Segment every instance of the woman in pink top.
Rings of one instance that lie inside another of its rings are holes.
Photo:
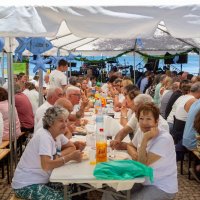
[[[4,88],[0,87],[0,112],[2,113],[4,125],[3,136],[3,140],[9,140],[9,116],[8,99],[8,93]],[[15,110],[16,129],[16,136],[18,137],[20,134],[21,133],[20,128],[20,124],[18,116],[16,109]]]

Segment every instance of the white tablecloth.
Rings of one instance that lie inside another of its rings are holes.
[[[87,183],[95,187],[96,188],[101,188],[103,184],[106,184],[113,188],[117,191],[126,190],[130,190],[136,182],[137,183],[141,183],[145,181],[145,178],[138,178],[130,180],[96,180],[96,179],[93,175],[93,171],[95,167],[95,165],[90,165],[88,160],[86,160],[80,163],[72,162],[70,162],[65,164],[64,166],[54,169],[50,177],[50,181],[53,182],[60,182],[66,185],[74,183]]]

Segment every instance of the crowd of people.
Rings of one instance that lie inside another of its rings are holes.
[[[121,113],[120,118],[120,123],[123,127],[116,135],[110,144],[112,149],[126,150],[133,160],[140,162],[153,168],[154,172],[154,182],[150,183],[147,179],[144,184],[137,184],[132,188],[131,192],[135,200],[158,199],[173,199],[178,191],[177,172],[177,161],[183,158],[183,153],[186,149],[191,150],[197,148],[197,139],[196,135],[200,132],[199,124],[200,108],[200,76],[192,76],[185,72],[178,74],[167,71],[162,74],[157,74],[147,71],[143,77],[138,79],[135,85],[130,77],[124,77],[118,72],[109,72],[109,78],[107,82],[102,85],[97,84],[96,77],[73,77],[67,78],[64,72],[67,71],[68,63],[64,60],[60,60],[56,69],[49,74],[45,74],[43,89],[44,103],[39,107],[38,77],[35,77],[34,81],[30,82],[25,74],[22,73],[15,77],[14,85],[15,97],[15,110],[16,136],[18,137],[21,132],[27,132],[31,134],[32,138],[28,143],[22,156],[18,164],[13,178],[12,185],[17,197],[27,199],[45,199],[48,195],[48,199],[64,199],[63,191],[49,183],[49,178],[53,169],[61,166],[72,159],[80,163],[82,159],[82,151],[85,147],[86,143],[78,141],[73,143],[71,139],[76,126],[80,125],[85,111],[94,106],[94,102],[90,98],[95,96],[95,92],[113,100],[113,111]],[[0,131],[3,133],[2,140],[9,140],[9,131],[8,100],[7,83],[0,87]],[[197,161],[190,171],[196,180],[200,182],[200,165]],[[130,138],[130,143],[123,142],[123,140],[128,134]],[[113,199],[106,192],[102,198],[105,199]]]

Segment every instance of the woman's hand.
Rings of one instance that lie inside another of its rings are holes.
[[[153,138],[157,137],[157,136],[159,132],[158,131],[158,127],[151,127],[150,131],[146,132],[144,135],[144,136],[147,140],[151,140]]]
[[[86,142],[79,141],[75,141],[77,142],[74,142],[74,144],[77,150],[83,151],[86,145]]]
[[[75,151],[70,154],[71,160],[76,160],[74,161],[81,162],[82,160],[82,155],[83,153],[79,150],[77,150]]]
[[[127,116],[127,114],[128,110],[126,106],[123,105],[121,108],[121,116]]]

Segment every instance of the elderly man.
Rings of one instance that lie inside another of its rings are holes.
[[[16,83],[14,87],[15,87],[15,107],[16,107],[20,122],[21,126],[21,131],[24,132],[29,132],[33,133],[34,129],[34,116],[31,104],[28,98],[25,94],[22,93],[22,89],[18,83]]]
[[[76,120],[81,118],[83,116],[85,108],[88,104],[88,99],[83,96],[81,96],[81,93],[80,88],[72,86],[68,87],[65,91],[65,95],[67,99],[71,102],[74,107],[73,112],[70,114],[69,119],[72,121],[76,121]],[[80,104],[80,100],[82,100],[81,102]]]
[[[70,114],[73,110],[73,106],[71,102],[65,98],[63,97],[64,98],[60,98],[55,102],[54,106],[58,106],[62,107],[68,111],[70,116]],[[72,137],[73,125],[68,121],[66,128],[66,129],[65,133],[63,133],[67,139],[73,138]],[[82,150],[84,149],[86,144],[84,142],[76,141],[78,142],[74,142],[74,144],[76,147],[76,149]],[[43,124],[42,118],[41,118],[35,127],[34,133],[38,132],[39,129],[42,128]]]
[[[50,88],[47,93],[47,101],[46,101],[36,110],[35,119],[35,128],[36,126],[39,121],[44,115],[45,112],[48,108],[53,106],[57,99],[61,98],[62,96],[63,98],[63,91],[62,89],[58,87],[53,87],[55,88]]]
[[[57,99],[57,100],[54,105],[56,106],[59,106],[65,108],[70,114],[73,110],[73,106],[70,101],[63,97],[64,98],[61,98]],[[42,117],[41,117],[38,122],[35,126],[35,130],[33,131],[35,132],[40,128],[42,127],[42,122],[43,124],[42,119]],[[53,105],[49,106],[52,107]]]
[[[126,149],[126,144],[125,144],[121,142],[128,134],[128,133],[132,132],[136,132],[139,127],[138,126],[138,121],[135,115],[135,113],[134,112],[131,118],[128,122],[126,126],[117,133],[114,140],[110,142],[112,143],[110,144],[112,148],[121,149]],[[153,100],[151,96],[146,94],[140,94],[133,99],[134,103],[134,109],[136,113],[137,111],[137,110],[141,105],[145,103],[149,103],[153,102]],[[166,119],[165,121],[161,115],[159,117],[158,125],[161,129],[165,129],[165,130],[169,131],[169,127],[166,121]]]

